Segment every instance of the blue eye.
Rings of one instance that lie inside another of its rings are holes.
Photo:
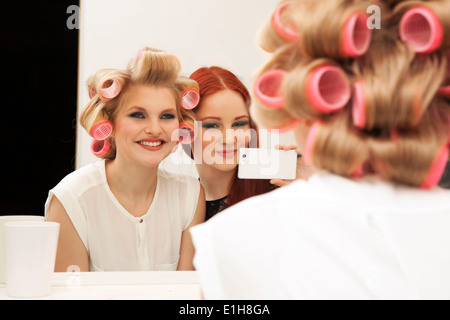
[[[245,126],[249,124],[248,122],[237,122],[233,124],[233,126],[238,127]]]
[[[215,123],[205,123],[207,124],[203,124],[202,127],[206,129],[214,128],[218,128],[218,125]]]
[[[175,115],[170,113],[166,113],[168,114],[163,114],[161,117],[161,119],[165,119],[169,120],[171,119],[175,119]]]
[[[134,112],[130,114],[129,117],[133,118],[144,119],[145,117],[143,113],[141,112]]]

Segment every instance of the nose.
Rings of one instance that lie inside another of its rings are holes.
[[[236,140],[235,130],[228,128],[224,131],[226,132],[222,132],[223,136],[223,141],[224,145],[234,146],[235,143],[237,139]]]
[[[159,119],[149,119],[145,124],[144,131],[146,134],[157,137],[157,136],[161,135],[162,131],[161,125],[160,124]]]

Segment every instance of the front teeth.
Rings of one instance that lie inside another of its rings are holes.
[[[158,146],[162,144],[162,141],[155,142],[151,142],[141,141],[139,143],[143,145],[148,146],[154,147]]]

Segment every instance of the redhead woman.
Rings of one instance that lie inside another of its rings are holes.
[[[199,83],[200,101],[198,108],[193,109],[196,121],[199,125],[197,139],[189,148],[184,147],[187,152],[195,161],[200,181],[205,190],[206,200],[206,220],[224,209],[250,197],[268,192],[276,188],[267,180],[242,180],[237,177],[237,168],[238,152],[239,148],[257,147],[258,143],[257,127],[249,114],[249,108],[251,101],[249,93],[245,86],[232,72],[219,67],[199,68],[189,78]]]

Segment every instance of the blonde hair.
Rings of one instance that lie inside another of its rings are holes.
[[[278,108],[265,104],[257,95],[252,104],[251,113],[256,122],[267,128],[280,128],[303,118],[315,123],[314,130],[310,130],[308,157],[314,166],[344,176],[374,172],[387,179],[417,187],[423,186],[439,155],[446,154],[443,150],[447,148],[450,136],[449,115],[450,110],[449,103],[436,93],[444,82],[448,63],[444,50],[447,46],[448,35],[439,50],[425,54],[417,54],[409,43],[402,42],[398,34],[399,11],[418,5],[432,6],[434,10],[447,15],[442,22],[445,30],[449,17],[446,10],[450,1],[387,1],[369,2],[362,0],[291,0],[279,4],[291,3],[283,11],[283,20],[291,29],[293,21],[298,28],[299,40],[278,38],[275,42],[268,31],[269,25],[264,26],[262,33],[268,36],[260,38],[263,48],[273,53],[271,59],[258,71],[254,84],[266,74],[274,70],[282,70],[285,74],[284,79],[266,91],[271,90],[283,100],[283,108]],[[345,106],[332,112],[323,112],[311,106],[303,89],[311,68],[324,63],[337,66],[344,72],[353,90],[351,98]],[[359,57],[343,57],[340,51],[340,42],[332,39],[342,39],[334,33],[340,32],[343,19],[355,11],[365,11],[372,3],[383,7],[383,29],[372,29],[371,44],[367,51]],[[357,115],[361,110],[364,114],[363,121],[358,122]],[[344,17],[336,12],[346,12]]]
[[[80,123],[89,134],[93,126],[101,121],[109,121],[114,125],[115,120],[120,106],[128,87],[132,85],[146,85],[162,87],[171,89],[175,98],[178,117],[181,123],[194,123],[194,118],[192,112],[181,107],[181,97],[184,90],[191,89],[198,90],[198,84],[194,81],[180,75],[181,67],[179,59],[174,55],[161,50],[148,47],[144,47],[139,53],[137,57],[131,60],[126,70],[106,69],[99,70],[87,80],[87,86],[91,99],[83,111],[80,117]],[[109,140],[111,146],[108,152],[100,157],[106,159],[114,159],[116,151],[114,139],[110,137]],[[118,89],[116,93],[113,97],[105,97],[102,93],[102,89],[110,87],[114,83]]]

